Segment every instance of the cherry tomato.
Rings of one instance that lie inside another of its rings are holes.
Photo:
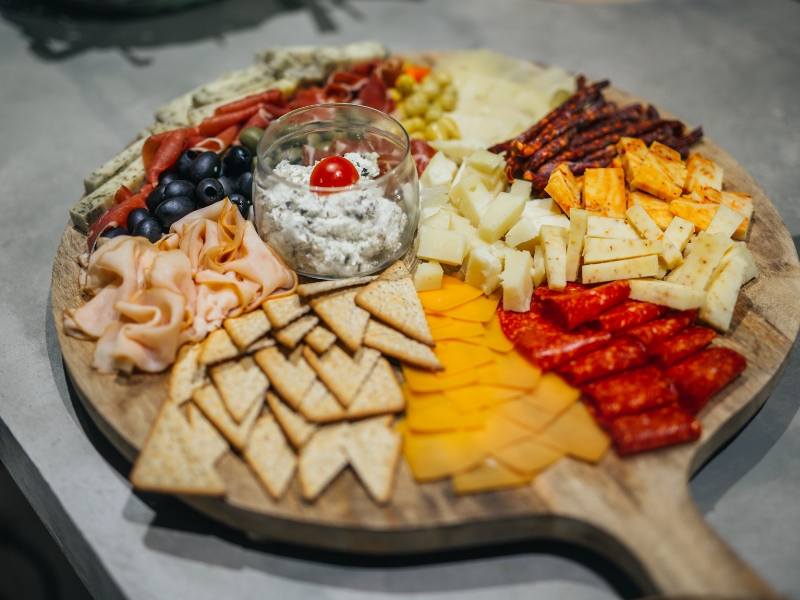
[[[310,184],[315,187],[346,187],[354,184],[359,181],[359,173],[353,164],[342,156],[331,156],[321,160],[313,169],[310,180]]]

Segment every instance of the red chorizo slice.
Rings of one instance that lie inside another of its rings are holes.
[[[630,287],[627,281],[620,280],[578,292],[553,296],[544,299],[545,304],[555,312],[568,330],[572,329],[591,320],[610,308],[619,304],[629,297]]]
[[[518,351],[546,372],[566,363],[571,360],[594,351],[608,344],[611,340],[611,333],[590,331],[571,333],[542,333],[533,328],[522,332],[515,340]]]
[[[632,338],[623,337],[613,341],[605,347],[570,361],[557,371],[573,385],[579,386],[590,381],[640,366],[645,363],[646,357],[645,347],[639,342]]]
[[[701,423],[691,414],[676,404],[664,408],[653,410],[638,414],[619,417],[611,423],[610,432],[616,446],[617,452],[621,455],[631,454],[666,446],[689,442],[699,439],[702,429]]]
[[[681,404],[688,410],[695,413],[701,409],[711,397],[745,370],[747,366],[747,361],[742,355],[733,350],[726,348],[709,348],[696,353],[669,368],[666,372],[678,385],[681,392]]]
[[[498,317],[503,333],[510,341],[514,342],[526,332],[531,331],[538,335],[562,334],[566,331],[548,315],[544,313],[543,306],[538,297],[534,296],[531,301],[529,312],[521,313],[503,310],[502,305],[498,307]]]
[[[643,344],[648,349],[654,348],[667,339],[693,323],[697,314],[695,310],[688,310],[676,314],[671,317],[657,320],[635,327],[625,330],[624,334],[634,338]]]
[[[687,357],[708,345],[716,336],[716,332],[708,328],[699,326],[690,326],[671,338],[670,338],[648,352],[652,361],[662,367],[668,367]]]
[[[651,365],[597,380],[582,387],[582,391],[590,398],[602,420],[612,420],[621,416],[646,411],[676,403],[679,399],[678,387],[660,368]]]
[[[650,303],[630,300],[625,301],[599,315],[595,320],[603,331],[613,332],[618,331],[646,323],[663,316],[668,312],[668,308]]]

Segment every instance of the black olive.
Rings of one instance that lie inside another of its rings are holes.
[[[168,228],[174,223],[195,210],[194,202],[190,198],[183,196],[167,199],[159,206],[155,213],[155,216],[164,228]]]
[[[152,190],[148,195],[145,202],[147,207],[147,210],[153,213],[159,205],[163,202],[164,198],[164,193],[167,186],[159,186]]]
[[[164,199],[167,199],[180,196],[185,196],[194,199],[196,185],[189,181],[185,180],[175,180],[166,186],[164,194]]]
[[[215,178],[220,174],[221,162],[219,157],[214,151],[206,151],[196,157],[190,166],[189,180],[196,184],[202,180],[208,178]]]
[[[238,207],[240,212],[245,219],[249,212],[249,204],[246,199],[242,195],[238,194],[232,194],[229,198],[230,202],[234,204]]]
[[[120,236],[126,236],[130,235],[128,230],[125,227],[119,226],[107,230],[100,234],[100,237],[109,238],[114,238]]]
[[[224,192],[223,197],[227,197],[237,192],[237,187],[236,180],[226,176],[221,176],[217,178],[217,179],[222,186]]]
[[[179,173],[177,169],[173,167],[165,170],[159,175],[158,182],[160,186],[162,185],[166,186],[173,181],[178,180],[181,178]]]
[[[247,171],[241,174],[237,182],[237,189],[238,193],[244,196],[248,201],[252,201],[253,179],[253,172]]]
[[[202,208],[215,203],[223,199],[226,195],[224,191],[224,187],[222,183],[216,179],[212,178],[208,178],[203,180],[197,185],[195,198],[195,202],[198,208]]]
[[[127,218],[126,224],[128,231],[134,231],[140,222],[145,219],[151,217],[151,215],[147,209],[141,208],[137,208],[132,210],[129,214]]]
[[[199,153],[197,151],[189,149],[182,152],[179,156],[173,168],[178,170],[181,179],[189,179],[190,168],[192,163]]]
[[[234,178],[240,175],[251,168],[252,159],[252,155],[248,149],[243,146],[231,146],[226,155],[223,162],[225,169],[225,175]]]
[[[139,222],[137,226],[133,231],[133,235],[147,238],[151,243],[155,243],[160,240],[163,234],[160,223],[154,218],[149,217]]]

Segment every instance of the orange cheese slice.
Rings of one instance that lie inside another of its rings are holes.
[[[403,452],[415,478],[419,481],[432,481],[444,478],[473,468],[482,462],[486,455],[485,450],[474,441],[475,434],[464,431],[457,431],[448,433],[434,434],[416,434],[409,432],[404,435]]]
[[[465,371],[470,371],[482,366],[495,362],[497,355],[487,348],[455,340],[445,340],[437,343],[434,353],[446,369],[436,377],[449,377]]]
[[[523,390],[493,386],[479,385],[473,385],[464,387],[446,390],[443,394],[454,408],[458,411],[465,413],[488,408],[495,406],[503,402],[517,398],[524,394]]]
[[[453,488],[456,494],[465,494],[482,492],[524,485],[530,482],[533,477],[519,474],[489,457],[477,468],[455,475],[452,480]]]
[[[486,421],[484,429],[475,433],[475,444],[488,453],[502,446],[523,441],[523,440],[532,438],[533,434],[530,430],[519,425],[494,411],[494,414]]]
[[[451,324],[453,320],[449,317],[433,314],[426,314],[426,320],[431,331],[444,327]]]
[[[473,322],[451,319],[451,323],[443,327],[438,328],[431,331],[434,341],[460,339],[484,335],[484,329],[482,324]]]
[[[565,455],[564,451],[559,451],[537,443],[534,438],[493,450],[491,455],[504,465],[523,475],[533,475],[543,470]]]
[[[536,437],[537,442],[557,450],[565,452],[576,458],[595,463],[599,462],[611,444],[610,438],[602,431],[588,412],[583,403],[579,402],[574,404]]]
[[[417,433],[433,433],[451,431],[462,429],[476,429],[483,428],[490,415],[490,410],[476,411],[467,414],[458,412],[452,406],[439,404],[431,407],[408,406],[406,417],[407,426],[410,431]]]
[[[450,401],[445,396],[442,392],[420,393],[412,391],[406,384],[402,388],[405,399],[408,406],[414,406],[420,408],[428,408],[440,405],[449,405]]]
[[[499,405],[496,410],[501,414],[518,424],[531,430],[537,432],[543,429],[553,421],[555,420],[556,416],[544,411],[524,400],[513,400]]]
[[[494,354],[497,359],[493,364],[479,368],[478,373],[479,382],[484,385],[490,385],[527,390],[531,390],[537,386],[542,377],[541,370],[533,365],[515,351],[504,354],[500,353]]]
[[[478,373],[474,370],[465,371],[453,376],[448,374],[442,375],[437,375],[428,371],[403,366],[403,372],[408,388],[415,393],[424,393],[440,391],[470,385],[478,382]]]
[[[484,324],[486,338],[493,341],[491,347],[500,352],[504,353],[513,349],[514,345],[507,339],[502,330],[496,311],[491,320]]]
[[[525,395],[525,399],[538,408],[551,414],[556,415],[562,412],[577,401],[581,394],[580,390],[571,386],[562,378],[554,373],[547,373],[541,377],[538,385],[529,393]]]
[[[445,275],[442,280],[442,287],[437,290],[432,290],[419,292],[418,295],[424,309],[439,313],[453,308],[483,295],[482,291],[452,277]]]
[[[450,309],[444,311],[439,313],[452,318],[481,323],[489,322],[496,313],[497,307],[502,295],[502,291],[498,291],[488,296],[481,295],[467,302]]]

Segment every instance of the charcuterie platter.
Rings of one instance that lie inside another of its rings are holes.
[[[759,410],[783,374],[800,325],[800,313],[795,300],[800,289],[800,268],[792,239],[767,196],[737,162],[708,138],[695,143],[691,149],[725,170],[725,188],[750,195],[753,207],[746,243],[759,275],[741,288],[726,331],[715,338],[712,346],[732,349],[746,360],[747,368],[696,412],[702,431],[698,440],[628,456],[613,450],[604,452],[594,465],[565,456],[520,486],[473,494],[460,494],[455,479],[420,482],[418,465],[399,459],[389,498],[358,484],[366,479],[356,464],[337,473],[322,492],[309,493],[303,478],[288,479],[279,494],[265,486],[244,446],[226,445],[213,466],[225,492],[214,495],[179,494],[180,498],[193,508],[255,537],[348,552],[401,554],[488,545],[522,540],[547,539],[571,542],[593,549],[619,566],[646,592],[667,595],[770,597],[773,592],[714,533],[692,504],[687,480]],[[103,433],[132,462],[138,458],[170,392],[170,372],[98,373],[95,343],[68,335],[61,315],[88,301],[81,291],[81,264],[75,259],[87,250],[87,235],[75,228],[76,212],[66,228],[54,262],[51,294],[57,332],[67,371],[83,404]],[[278,351],[263,347],[254,356],[282,398],[291,404],[263,358]],[[211,217],[235,230],[248,231],[233,207]],[[415,272],[418,261],[413,245],[389,272]],[[638,102],[635,97],[610,87],[604,91],[606,100],[624,106]],[[331,329],[338,331],[315,306],[310,280],[301,278],[302,295]],[[406,57],[418,66],[434,64],[437,54]],[[280,411],[280,398],[267,396],[272,412]],[[212,412],[196,394],[193,399],[206,415]],[[315,366],[316,355],[306,348],[303,355]],[[270,297],[265,306],[280,301],[280,293]],[[264,308],[273,324],[280,319]],[[398,357],[375,344],[387,357]],[[396,280],[383,276],[387,287]],[[211,133],[223,138],[223,128]],[[312,329],[320,320],[306,321]],[[324,382],[333,390],[339,384]]]

